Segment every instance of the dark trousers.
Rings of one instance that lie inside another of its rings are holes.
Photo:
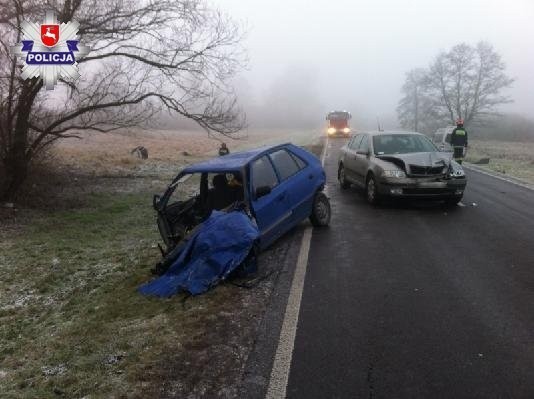
[[[461,164],[463,160],[464,156],[465,147],[463,146],[454,146],[454,157],[455,161]]]

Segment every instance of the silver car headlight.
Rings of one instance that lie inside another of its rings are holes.
[[[465,175],[465,173],[463,169],[453,169],[455,170],[451,171],[451,177],[464,177]]]
[[[382,172],[382,176],[384,177],[393,178],[402,178],[406,177],[406,175],[404,171],[398,170],[385,170]]]

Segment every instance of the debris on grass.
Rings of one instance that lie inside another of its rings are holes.
[[[103,364],[107,366],[115,365],[121,361],[126,355],[126,353],[122,352],[120,353],[114,354],[110,354],[105,357],[103,361]]]
[[[42,365],[41,370],[44,376],[53,376],[60,375],[64,374],[67,370],[67,368],[65,364],[57,364],[59,365],[51,366],[43,366]]]

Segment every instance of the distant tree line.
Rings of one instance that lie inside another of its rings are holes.
[[[496,114],[498,106],[512,101],[509,97],[502,94],[504,89],[510,87],[514,80],[505,74],[505,65],[500,56],[489,43],[479,42],[475,47],[464,43],[456,45],[446,52],[441,52],[427,68],[417,68],[408,72],[402,90],[403,96],[399,102],[397,109],[398,118],[402,127],[417,131],[429,133],[440,127],[454,124],[457,118],[462,118],[467,127],[483,124],[491,116]]]
[[[475,138],[493,140],[520,141],[524,142],[529,141],[534,141],[534,120],[515,114],[500,114],[498,115],[490,116],[482,120],[481,122],[471,126],[469,130],[471,137]]]

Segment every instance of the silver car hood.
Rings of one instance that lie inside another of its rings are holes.
[[[436,166],[440,164],[449,164],[452,159],[452,153],[446,152],[420,152],[418,153],[398,154],[378,155],[377,157],[383,160],[395,162],[395,160],[402,160],[406,164],[411,164],[421,166]]]
[[[452,159],[452,153],[442,152],[421,152],[419,153],[397,154],[377,155],[377,158],[394,164],[403,170],[407,173],[411,173],[409,165],[428,168],[447,167],[451,167],[451,163],[455,163]],[[454,170],[456,165],[452,166]]]

